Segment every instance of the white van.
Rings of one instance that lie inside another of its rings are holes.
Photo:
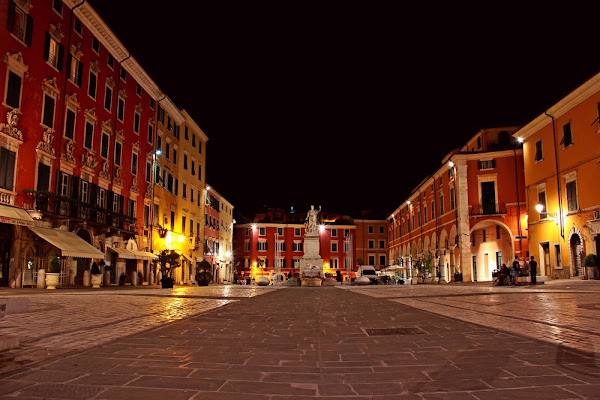
[[[357,272],[357,277],[364,276],[368,277],[370,280],[370,284],[377,284],[378,282],[378,277],[377,272],[373,266],[365,265],[364,266],[360,266]]]

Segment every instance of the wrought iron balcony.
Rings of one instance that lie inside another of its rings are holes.
[[[107,226],[137,234],[137,228],[136,219],[106,210],[99,207],[52,193],[48,192],[26,191],[24,194],[24,208],[28,210],[37,210],[46,215],[55,216],[61,216],[67,218],[76,219],[95,224]]]
[[[504,202],[497,203],[493,202],[479,204],[471,206],[470,214],[471,216],[492,215],[503,215],[507,213],[506,206]]]

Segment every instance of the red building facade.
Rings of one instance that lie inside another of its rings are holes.
[[[521,260],[528,255],[526,207],[525,201],[523,157],[520,145],[510,136],[518,127],[482,129],[464,146],[449,154],[442,162],[442,166],[415,188],[410,196],[390,216],[388,229],[389,235],[390,263],[406,267],[405,276],[421,275],[429,258],[433,277],[439,276],[442,281],[451,281],[458,272],[465,281],[492,281],[492,272],[504,263],[510,265],[516,254]]]
[[[74,233],[99,251],[72,255],[79,279],[91,262],[106,258],[114,281],[122,273],[138,270],[147,274],[147,263],[153,257],[142,254],[148,247],[151,196],[150,179],[146,161],[151,160],[154,149],[156,101],[164,96],[157,86],[105,24],[89,4],[72,1],[48,1],[11,0],[0,3],[0,15],[7,19],[0,24],[0,39],[3,61],[0,65],[0,76],[3,100],[0,110],[0,145],[2,149],[0,160],[5,177],[0,184],[0,203],[15,213],[25,210],[40,219],[35,226]],[[3,270],[1,284],[7,285],[12,278],[19,284],[18,273],[43,267],[49,256],[61,256],[61,249],[24,227],[34,225],[25,214],[19,214],[17,218],[5,219],[0,228],[0,236],[12,238],[12,247],[0,249],[3,255],[10,254],[10,268]],[[126,249],[138,251],[137,256],[124,256]]]
[[[236,225],[234,229],[234,255],[237,265],[237,279],[254,279],[259,276],[267,276],[273,280],[278,274],[284,281],[290,273],[294,276],[298,276],[300,272],[300,260],[304,253],[304,244],[303,240],[305,231],[304,215],[293,213],[287,213],[282,210],[272,209],[255,217],[254,222]],[[325,274],[329,273],[335,276],[338,269],[345,277],[350,268],[356,269],[355,261],[356,257],[356,226],[349,217],[334,215],[327,215],[322,218],[319,231],[320,239],[320,255],[323,260]]]

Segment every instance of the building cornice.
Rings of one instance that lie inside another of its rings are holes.
[[[566,113],[600,90],[600,73],[598,73],[559,101],[548,109],[546,112],[555,118],[559,118]],[[513,134],[513,137],[525,140],[552,122],[551,118],[544,113],[542,113],[519,130]]]
[[[201,137],[205,142],[209,140],[207,136],[203,131],[197,124],[187,111],[187,110],[183,109],[182,112],[187,124],[190,125],[195,132],[198,132]]]

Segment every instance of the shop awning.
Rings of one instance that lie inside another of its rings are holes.
[[[23,209],[15,207],[4,205],[0,205],[0,223],[4,223],[8,224],[17,225],[29,226],[30,227],[34,226],[34,221],[28,213]]]
[[[159,257],[151,253],[138,250],[128,249],[117,248],[109,247],[110,250],[118,254],[120,258],[126,259],[149,260],[156,259]]]
[[[93,246],[72,232],[62,231],[54,229],[35,227],[29,227],[30,230],[40,237],[61,250],[62,256],[84,258],[97,258],[104,259],[104,254]]]

